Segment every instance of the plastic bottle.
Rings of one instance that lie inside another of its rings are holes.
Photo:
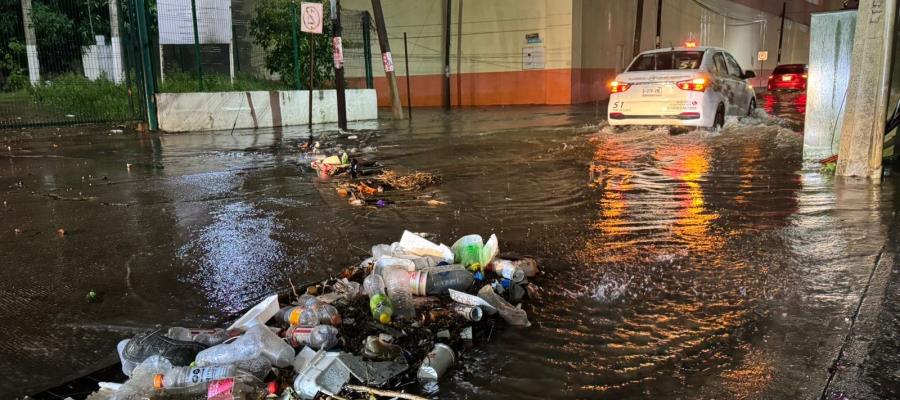
[[[399,269],[393,269],[388,271],[385,280],[387,294],[393,304],[393,318],[406,319],[411,319],[415,317],[415,310],[412,301],[412,296],[410,290],[410,276],[409,272]]]
[[[233,365],[216,365],[218,366],[198,367],[175,367],[154,376],[154,387],[158,389],[168,388],[185,387],[194,385],[205,382],[233,377],[238,374],[238,368]]]
[[[228,332],[222,329],[206,330],[190,329],[182,327],[170,327],[166,335],[166,336],[170,338],[182,341],[193,341],[208,346],[213,346],[223,342],[229,338]]]
[[[498,262],[509,263],[514,267],[519,269],[523,271],[526,277],[531,278],[536,276],[540,273],[536,259],[526,257],[515,260],[509,260],[497,258],[494,259],[494,262]]]
[[[326,324],[334,326],[340,326],[342,322],[342,319],[339,312],[336,307],[329,304],[319,303],[314,306],[313,310],[318,319],[319,324]]]
[[[363,289],[366,295],[370,297],[379,294],[385,294],[385,285],[384,278],[380,275],[373,273],[364,279],[363,284]]]
[[[138,365],[125,359],[123,355],[124,350],[130,340],[131,339],[126,339],[121,341],[117,345],[117,350],[122,368],[123,373],[127,376],[131,376],[133,370]]]
[[[392,302],[388,296],[384,294],[376,294],[370,298],[369,306],[373,316],[373,318],[383,324],[390,324],[394,312],[394,308]]]
[[[490,285],[485,285],[478,291],[478,296],[497,309],[501,317],[510,325],[526,327],[530,326],[530,322],[528,321],[527,314],[524,310],[513,306],[496,293]]]
[[[198,365],[216,365],[233,364],[240,361],[250,360],[263,355],[276,367],[283,368],[291,364],[295,354],[293,348],[264,325],[254,325],[244,334],[233,342],[214,346],[200,352],[196,358]]]
[[[518,267],[513,261],[501,259],[494,259],[488,266],[487,270],[492,272],[504,278],[509,279],[515,282],[522,282],[526,277],[525,271]]]
[[[414,262],[408,259],[393,257],[384,257],[376,261],[373,271],[377,274],[381,275],[386,278],[386,274],[391,270],[396,269],[401,269],[407,271],[416,271],[416,266]]]
[[[465,291],[469,289],[474,282],[474,276],[461,265],[449,265],[447,266],[435,267],[413,273],[410,279],[410,285],[415,295],[447,295],[450,289],[461,291]]]
[[[279,310],[275,317],[277,321],[286,323],[291,325],[312,326],[317,325],[319,319],[315,312],[308,307],[302,305],[300,306],[291,306],[285,307]]]
[[[155,395],[154,382],[154,378],[157,374],[165,372],[173,367],[171,363],[165,358],[161,356],[155,355],[147,358],[135,367],[131,373],[131,378],[122,385],[112,396],[112,400],[128,400],[149,397]]]
[[[330,325],[319,325],[314,327],[309,327],[293,326],[288,329],[285,334],[288,341],[292,346],[297,347],[308,346],[316,350],[327,350],[332,348],[338,344],[339,340],[339,333],[338,329]]]

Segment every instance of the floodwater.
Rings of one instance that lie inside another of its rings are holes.
[[[155,324],[206,325],[253,304],[259,297],[295,283],[317,280],[363,259],[372,244],[397,241],[403,229],[433,233],[446,244],[467,233],[498,234],[502,250],[537,256],[547,274],[538,281],[545,296],[524,306],[534,326],[526,329],[505,328],[461,357],[459,364],[440,384],[440,398],[519,399],[566,398],[817,398],[823,389],[893,220],[894,186],[838,183],[800,162],[802,135],[764,118],[730,122],[720,134],[700,131],[674,135],[662,130],[637,129],[616,133],[604,126],[592,108],[516,107],[457,111],[416,110],[414,121],[358,124],[355,140],[320,127],[323,142],[359,148],[365,156],[402,171],[428,171],[443,176],[443,183],[427,191],[448,204],[435,207],[411,200],[383,208],[355,208],[334,194],[333,185],[301,166],[295,146],[310,134],[305,128],[156,136],[100,132],[41,139],[6,141],[0,151],[0,254],[4,286],[0,306],[0,398],[29,393],[89,371],[106,361],[117,341]],[[93,288],[103,301],[88,305],[84,295]]]

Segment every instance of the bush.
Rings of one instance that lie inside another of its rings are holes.
[[[251,75],[237,74],[232,84],[229,76],[220,74],[204,74],[203,79],[205,92],[250,91],[262,91],[285,90],[290,89],[284,82],[265,80]],[[197,75],[189,73],[174,73],[172,74],[166,74],[164,81],[160,84],[159,92],[164,93],[184,93],[199,92],[198,88]]]
[[[81,119],[113,119],[126,120],[135,116],[130,104],[128,90],[122,85],[118,85],[104,78],[92,81],[78,74],[64,74],[30,89],[36,102],[65,114],[71,114]]]

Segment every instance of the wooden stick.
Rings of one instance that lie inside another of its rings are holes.
[[[365,386],[353,385],[346,385],[345,387],[351,390],[368,393],[384,397],[395,397],[410,400],[429,400],[423,397],[411,394],[393,391],[389,390],[385,390],[370,388]]]

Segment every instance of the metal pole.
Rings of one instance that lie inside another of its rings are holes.
[[[308,91],[308,125],[311,129],[313,122],[312,123],[313,114],[313,92],[314,82],[315,60],[315,42],[313,33],[307,33],[309,40],[308,39],[310,57]]]
[[[462,55],[461,51],[462,45],[462,26],[463,4],[463,0],[459,0],[457,24],[457,70],[456,74],[457,92],[457,106],[462,107],[462,95],[461,76],[462,72],[461,65]]]
[[[144,0],[135,0],[137,26],[141,52],[141,57],[143,71],[144,99],[147,114],[148,130],[153,131],[158,130],[157,113],[155,99],[155,86],[154,82],[149,39],[148,34],[148,27],[146,19],[146,8]]]
[[[32,86],[38,85],[40,81],[40,67],[34,26],[32,18],[32,0],[22,0],[21,5],[23,16],[23,23],[25,34],[27,61],[29,73],[29,79]]]
[[[644,0],[637,0],[636,16],[633,46],[633,50],[632,57],[636,57],[640,53],[641,45],[642,26],[643,16],[643,12]]]
[[[656,39],[655,48],[659,49],[661,46],[661,32],[662,16],[663,0],[658,0],[657,14],[656,27]]]
[[[296,2],[291,2],[291,24],[292,45],[294,69],[294,78],[296,90],[301,90],[301,76],[299,56],[298,20],[298,11]]]
[[[119,22],[118,1],[116,0],[110,0],[108,3],[109,13],[110,29],[112,57],[113,70],[112,75],[112,79],[114,83],[119,84],[123,83],[124,79],[121,39],[120,38]]]
[[[196,4],[196,0],[191,0],[191,1],[194,41],[195,60],[197,71],[198,83],[199,87],[199,91],[204,91],[204,87],[202,69],[201,64],[200,47],[199,32],[197,14]]]
[[[451,100],[450,67],[450,53],[452,4],[452,0],[444,0],[445,4],[444,16],[443,43],[443,69],[444,71],[442,97],[443,108],[448,111],[451,107]]]
[[[388,81],[391,98],[392,110],[395,119],[403,119],[403,110],[396,81],[396,77],[387,33],[381,4],[381,0],[372,0],[372,4],[375,18],[376,25],[385,73]]]
[[[340,0],[332,0],[333,40],[333,55],[337,95],[338,117],[338,124],[340,129],[347,130],[347,117],[345,91],[342,40],[342,30],[340,8]]]
[[[780,64],[782,59],[782,49],[784,33],[785,18],[786,12],[786,2],[784,0],[781,15],[781,22],[779,34],[779,38],[777,58],[777,63]]]
[[[367,11],[362,14],[363,34],[365,66],[365,70],[366,86],[368,90],[374,88],[372,65],[371,40],[371,19],[370,15]]]
[[[411,87],[409,71],[409,60],[407,46],[407,34],[408,33],[404,32],[404,52],[405,66],[407,93],[407,102],[408,116],[411,123],[412,116],[411,93]]]

